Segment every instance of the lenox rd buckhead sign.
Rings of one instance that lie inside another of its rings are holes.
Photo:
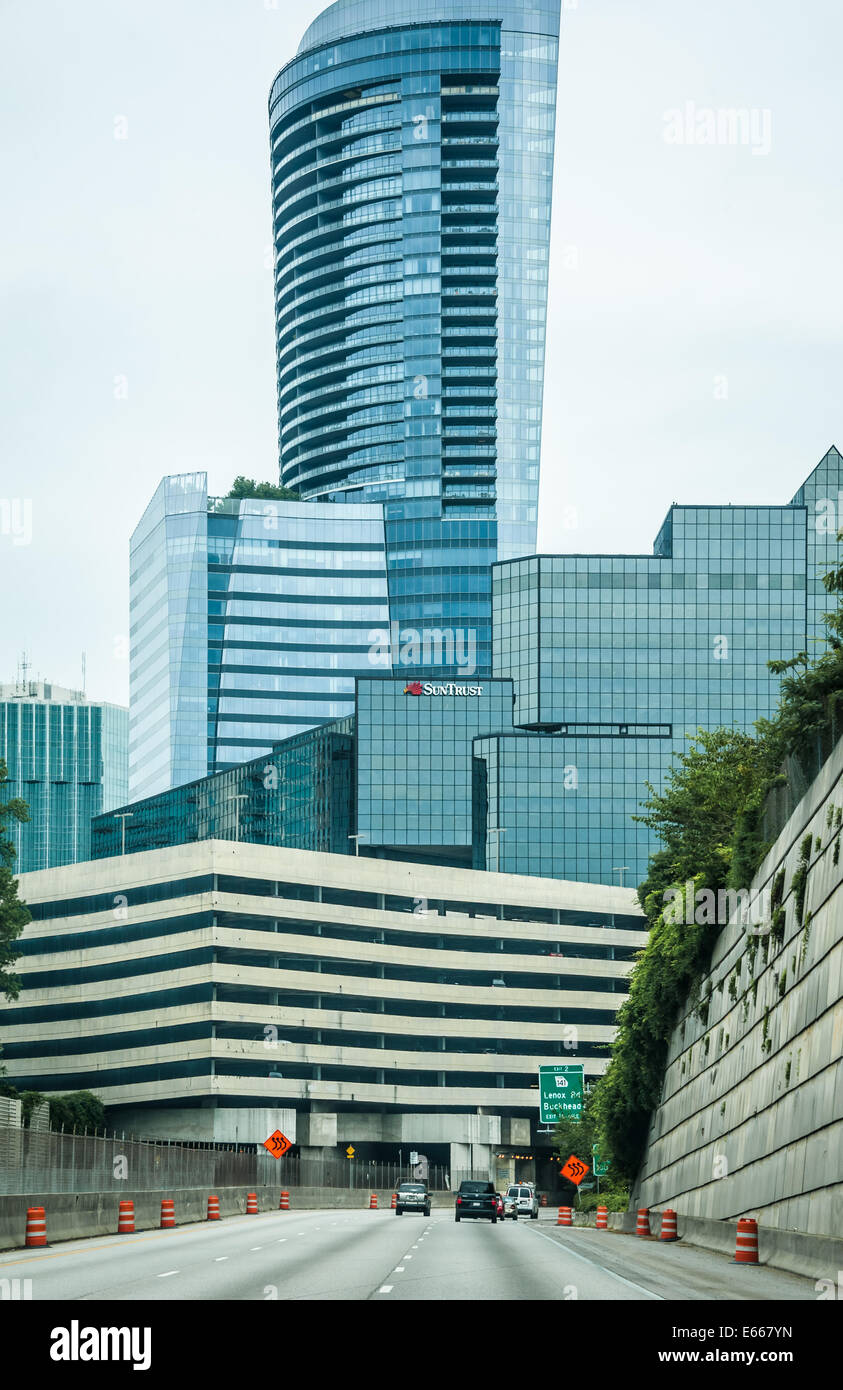
[[[539,1091],[540,1123],[552,1125],[562,1118],[578,1121],[581,1117],[584,1091],[584,1064],[540,1065],[539,1072]]]
[[[410,681],[404,686],[404,694],[415,696],[446,696],[477,697],[483,695],[483,687],[479,685],[461,685],[453,682],[441,683]]]

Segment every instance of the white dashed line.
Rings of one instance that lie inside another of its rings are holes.
[[[227,1257],[215,1257],[215,1261],[213,1262],[221,1262],[225,1261],[229,1258]]]
[[[392,1285],[384,1285],[379,1288],[378,1293],[390,1293],[394,1287]]]
[[[261,1249],[264,1247],[252,1247],[250,1248],[251,1252],[262,1250]]]
[[[178,1270],[173,1270],[162,1273],[157,1276],[162,1278],[169,1277],[178,1273]]]
[[[400,1266],[396,1268],[394,1272],[397,1273],[404,1272],[404,1266]]]
[[[287,1238],[280,1238],[277,1243],[285,1243]]]

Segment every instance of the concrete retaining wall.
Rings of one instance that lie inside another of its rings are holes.
[[[116,1234],[120,1194],[61,1194],[50,1193],[25,1196],[0,1196],[0,1250],[24,1247],[27,1207],[45,1207],[48,1243],[52,1244],[60,1241]],[[158,1229],[160,1225],[160,1205],[163,1194],[174,1199],[177,1226],[206,1220],[208,1189],[181,1189],[168,1192],[125,1193],[125,1198],[134,1201],[136,1230]],[[357,1210],[369,1208],[370,1191],[314,1188],[290,1188],[290,1210],[342,1209]],[[222,1217],[246,1214],[246,1189],[219,1188],[215,1189]],[[278,1210],[280,1188],[256,1187],[259,1211]],[[454,1198],[451,1193],[433,1193],[431,1207],[453,1207]],[[392,1194],[391,1190],[377,1192],[379,1210],[390,1209]]]
[[[753,892],[769,889],[783,875],[784,933],[779,942],[768,934],[748,935],[746,926],[734,921],[721,932],[714,949],[711,968],[698,993],[688,1001],[670,1042],[661,1103],[652,1118],[645,1159],[630,1207],[671,1208],[704,1233],[710,1224],[754,1215],[765,1238],[781,1233],[843,1238],[843,747],[841,743],[795,810],[754,880]],[[794,882],[806,836],[811,838],[803,921],[798,919]],[[797,1238],[792,1240],[793,1260],[799,1259]]]
[[[806,1276],[814,1280],[827,1279],[836,1284],[839,1270],[843,1270],[843,1238],[833,1238],[779,1229],[758,1224],[759,1264]],[[677,1215],[677,1232],[681,1242],[734,1257],[736,1244],[736,1221],[722,1221]],[[608,1214],[608,1229],[633,1236],[636,1228],[637,1211]],[[596,1227],[596,1212],[584,1214],[574,1213],[574,1227]],[[650,1211],[650,1234],[658,1239],[661,1229],[661,1212]],[[542,1212],[539,1219],[556,1221],[556,1210]]]

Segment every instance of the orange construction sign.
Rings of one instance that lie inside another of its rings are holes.
[[[589,1166],[572,1154],[561,1169],[561,1174],[578,1187],[580,1183],[590,1171]]]
[[[264,1143],[264,1147],[268,1150],[271,1155],[277,1159],[287,1152],[292,1146],[292,1141],[286,1138],[280,1130],[276,1130]]]

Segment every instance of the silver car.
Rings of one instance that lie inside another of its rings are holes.
[[[520,1216],[527,1216],[531,1219],[538,1219],[539,1209],[539,1202],[534,1188],[526,1184],[512,1184],[508,1188],[504,1197],[504,1211],[506,1216],[516,1219]]]

